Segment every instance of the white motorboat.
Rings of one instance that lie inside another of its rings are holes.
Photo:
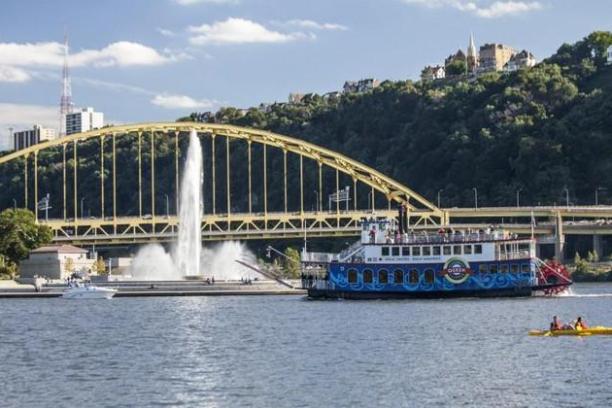
[[[115,295],[117,291],[116,289],[93,286],[93,285],[77,285],[72,285],[65,289],[62,296],[63,298],[72,299],[111,299]]]

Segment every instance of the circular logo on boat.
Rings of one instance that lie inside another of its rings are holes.
[[[465,282],[469,277],[472,272],[468,262],[462,259],[458,258],[450,258],[445,264],[442,272],[445,278],[450,282],[454,284],[459,284]]]

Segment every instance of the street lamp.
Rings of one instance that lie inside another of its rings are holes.
[[[443,190],[444,192],[444,189],[439,189],[437,193],[437,205],[439,209],[440,207],[440,195]]]
[[[166,217],[168,220],[169,216],[169,199],[168,194],[165,194],[166,204]]]
[[[523,189],[520,189],[516,190],[516,206],[517,208],[520,207],[520,193],[522,190]]]
[[[563,190],[564,190],[566,197],[566,206],[569,207],[569,191],[566,185]]]
[[[475,209],[479,208],[478,207],[478,197],[477,188],[475,187],[473,187],[474,195]]]
[[[84,203],[85,197],[82,197],[80,201],[80,208],[81,218],[84,218]]]
[[[12,200],[14,205],[14,209],[18,208],[17,207],[16,199],[13,198]]]
[[[318,212],[320,211],[319,194],[317,190],[313,190],[316,196],[316,201],[315,206],[316,212]]]

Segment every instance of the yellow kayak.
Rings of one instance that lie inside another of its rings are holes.
[[[527,333],[531,336],[579,336],[602,335],[612,335],[612,327],[596,326],[587,329],[579,330],[556,330],[552,331],[548,330],[532,330]]]

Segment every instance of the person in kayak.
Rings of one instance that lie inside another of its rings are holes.
[[[562,329],[562,325],[560,321],[558,320],[557,316],[553,316],[553,320],[550,325],[550,330],[552,331],[556,330],[560,330]]]
[[[575,326],[575,330],[584,330],[588,329],[588,328],[587,324],[583,321],[581,316],[579,316],[576,321]]]

